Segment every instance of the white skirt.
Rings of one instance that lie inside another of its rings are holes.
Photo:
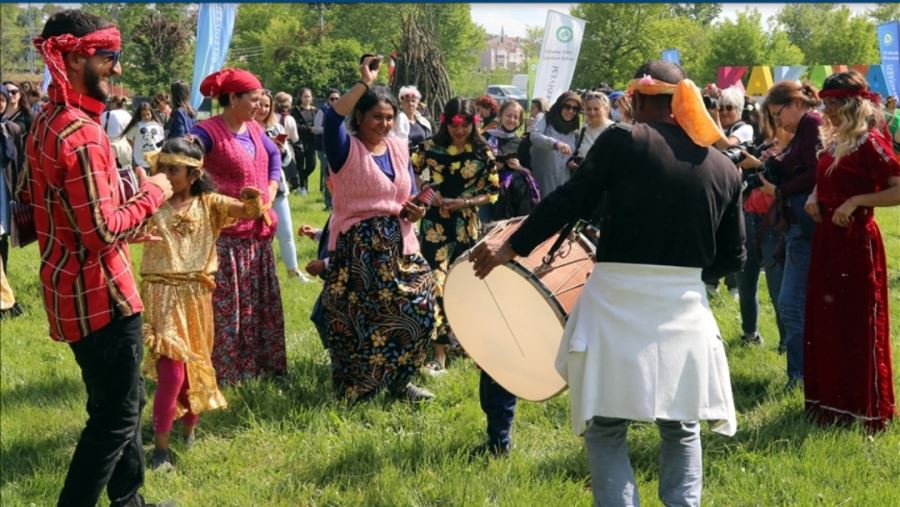
[[[589,278],[568,320],[556,360],[556,368],[569,385],[573,428],[577,435],[583,434],[590,419],[596,416],[642,421],[667,420],[684,421],[709,420],[713,431],[730,436],[736,432],[736,418],[726,356],[717,325],[709,307],[699,268],[615,263],[598,263]]]

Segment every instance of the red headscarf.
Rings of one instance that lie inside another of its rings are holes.
[[[240,93],[263,88],[262,84],[256,76],[250,72],[241,69],[227,68],[213,73],[209,75],[201,82],[199,90],[203,96],[212,97],[230,93]]]
[[[33,45],[40,53],[46,63],[53,80],[60,88],[63,100],[67,102],[68,92],[72,87],[67,77],[63,55],[67,53],[76,52],[89,57],[94,55],[97,49],[116,51],[121,50],[121,38],[119,30],[115,26],[111,26],[91,33],[79,38],[71,34],[63,34],[45,39],[41,37],[33,38]]]
[[[859,97],[870,101],[876,104],[880,104],[880,95],[868,89],[854,88],[838,88],[836,89],[831,89],[821,90],[818,94],[820,98],[846,98]]]

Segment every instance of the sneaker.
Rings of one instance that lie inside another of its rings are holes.
[[[188,435],[182,435],[183,439],[183,443],[186,450],[188,450],[192,448],[195,442],[195,434],[193,431]]]
[[[446,369],[442,367],[438,361],[434,360],[425,364],[422,369],[423,369],[424,373],[428,374],[429,376],[436,377],[446,374]]]
[[[426,389],[418,387],[411,383],[408,383],[404,388],[394,393],[395,397],[407,400],[405,401],[416,402],[429,401],[435,398],[434,394]]]
[[[169,471],[174,469],[174,465],[172,462],[172,457],[169,449],[154,449],[152,458],[149,467],[151,470],[162,471]]]
[[[744,334],[741,338],[741,345],[747,345],[760,346],[764,344],[764,340],[758,332],[748,334]]]
[[[472,450],[472,455],[479,456],[489,455],[495,458],[505,458],[509,456],[511,451],[511,443],[506,443],[504,444],[496,442],[489,442],[489,441],[481,444]]]
[[[0,310],[0,321],[8,318],[11,319],[18,317],[24,314],[24,310],[22,306],[17,302],[9,308],[4,310]]]

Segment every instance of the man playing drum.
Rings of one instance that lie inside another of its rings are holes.
[[[584,436],[596,505],[638,505],[638,495],[625,436],[630,421],[656,421],[661,436],[659,496],[665,505],[699,505],[702,487],[702,465],[699,420],[710,420],[713,431],[733,436],[737,426],[724,348],[706,298],[700,270],[716,277],[739,270],[745,257],[743,220],[740,208],[741,174],[727,158],[710,146],[722,136],[704,110],[698,89],[676,64],[655,60],[640,67],[630,87],[635,124],[611,127],[600,136],[571,180],[544,199],[509,241],[485,241],[471,254],[477,276],[484,279],[494,267],[525,254],[572,219],[589,219],[605,190],[609,197],[597,251],[597,263],[569,319],[555,364],[570,388],[574,432]]]

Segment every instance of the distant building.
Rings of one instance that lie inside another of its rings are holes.
[[[481,53],[480,66],[483,70],[508,69],[514,70],[525,66],[525,53],[523,48],[524,38],[505,36],[503,29],[501,27],[501,35],[496,35],[488,34],[488,39],[486,42],[486,49]]]

